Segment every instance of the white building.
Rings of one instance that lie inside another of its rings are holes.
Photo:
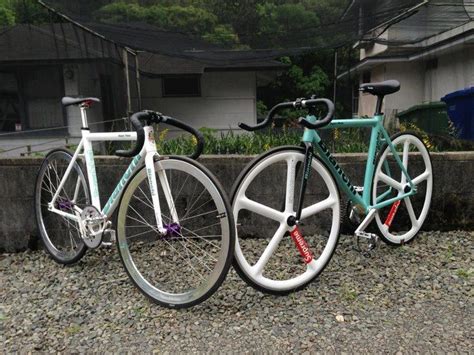
[[[156,110],[184,121],[197,128],[206,127],[218,130],[238,130],[237,124],[241,122],[255,124],[257,120],[256,105],[257,86],[269,82],[279,70],[285,69],[283,65],[271,59],[264,58],[252,52],[226,51],[176,33],[169,33],[149,28],[129,28],[125,33],[122,28],[109,25],[96,24],[94,28],[113,40],[106,40],[94,33],[68,23],[43,25],[18,25],[0,32],[0,135],[0,150],[3,156],[24,154],[29,144],[32,151],[46,151],[65,142],[76,143],[80,134],[80,123],[79,110],[73,106],[65,110],[59,102],[63,96],[99,97],[103,102],[93,107],[89,113],[90,130],[112,130],[123,129],[124,121],[119,118],[127,117],[127,113],[144,109]]]
[[[365,0],[355,0],[348,9],[345,16],[361,16],[360,26],[363,30],[363,39],[355,44],[360,53],[359,62],[347,72],[340,74],[339,78],[355,73],[361,83],[397,79],[401,84],[401,90],[397,93],[386,96],[384,103],[384,113],[390,117],[417,104],[439,101],[445,95],[451,92],[474,86],[474,2],[467,0],[446,2],[434,1],[421,1],[380,25],[373,28],[365,22],[370,17],[364,8]],[[361,116],[374,114],[376,98],[371,95],[355,93],[358,99],[354,100],[353,112]],[[377,12],[378,7],[386,6],[388,1],[378,1],[370,11]]]

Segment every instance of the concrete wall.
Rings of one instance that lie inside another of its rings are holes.
[[[41,159],[33,158],[22,158],[18,159],[0,159],[0,251],[13,252],[37,245],[37,234],[33,203],[34,184]],[[424,224],[425,229],[474,229],[474,192],[471,187],[474,170],[474,152],[459,152],[457,153],[433,153],[432,157],[434,172],[434,191],[429,219]],[[223,184],[225,190],[229,192],[235,179],[252,157],[236,156],[207,156],[199,160],[213,172]],[[101,190],[101,195],[103,199],[110,194],[116,182],[125,169],[127,164],[126,160],[111,157],[98,160],[98,173]],[[366,156],[362,154],[337,155],[338,160],[354,183],[362,182]],[[255,233],[260,229],[264,229],[266,225],[255,224]],[[261,192],[264,193],[269,189],[262,186]],[[317,228],[317,226],[305,226],[305,228]]]
[[[219,130],[239,129],[236,123],[241,122],[256,124],[256,72],[206,72],[201,75],[201,97],[162,97],[162,83],[160,78],[143,78],[142,85],[143,108],[156,110],[184,121],[197,128],[207,127]]]

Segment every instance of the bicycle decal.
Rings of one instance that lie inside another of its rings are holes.
[[[384,223],[385,226],[389,227],[391,226],[395,216],[401,203],[401,201],[399,200],[395,202],[394,202],[386,219]]]
[[[313,260],[313,256],[308,244],[307,243],[303,236],[298,227],[295,227],[290,233],[291,237],[295,244],[301,256],[306,264],[308,264]]]

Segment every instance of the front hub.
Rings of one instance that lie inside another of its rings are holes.
[[[289,216],[287,220],[287,224],[289,227],[293,227],[298,224],[298,221],[297,221],[295,216]]]

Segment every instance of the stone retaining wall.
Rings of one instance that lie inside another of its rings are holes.
[[[20,158],[16,159],[0,159],[0,251],[13,252],[36,247],[38,238],[35,220],[33,202],[34,186],[36,175],[42,160],[38,158]],[[450,152],[446,153],[433,153],[432,157],[434,172],[434,190],[431,209],[429,217],[424,226],[425,229],[466,229],[470,230],[474,229],[474,192],[471,187],[474,174],[474,152]],[[252,157],[242,156],[204,156],[199,160],[214,173],[221,182],[225,190],[229,193],[235,179]],[[98,158],[97,165],[101,195],[108,196],[128,164],[127,160],[114,157]],[[348,154],[336,155],[338,161],[350,177],[353,184],[362,184],[366,155],[362,154]]]

